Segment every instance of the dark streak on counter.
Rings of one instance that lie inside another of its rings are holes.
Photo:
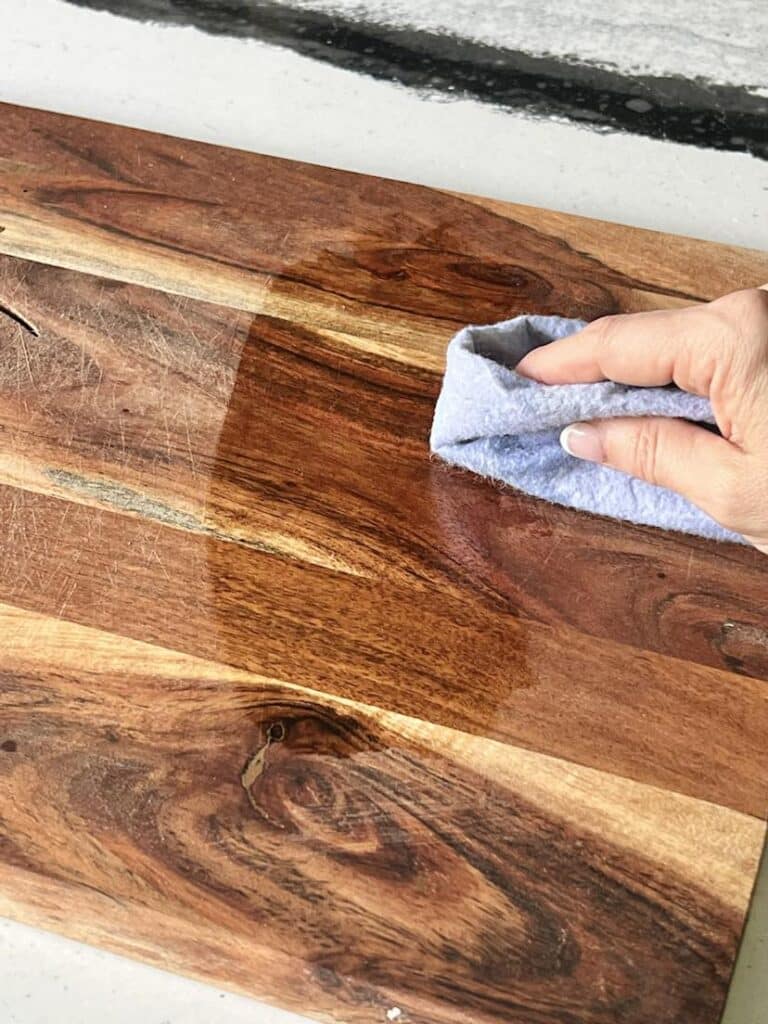
[[[768,100],[743,87],[673,76],[630,76],[610,68],[549,56],[539,56],[464,39],[451,34],[378,24],[328,13],[294,9],[288,4],[247,0],[66,0],[74,5],[165,25],[190,25],[211,34],[260,40],[339,67],[413,88],[459,97],[467,97],[539,117],[557,117],[600,130],[616,130],[708,148],[746,152],[768,159]]]

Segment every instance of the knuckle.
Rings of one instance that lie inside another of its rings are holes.
[[[627,318],[623,315],[619,314],[605,316],[593,322],[590,326],[600,344],[608,347],[614,342],[618,331],[622,323]]]
[[[768,290],[759,288],[749,288],[726,295],[710,304],[711,310],[722,318],[723,324],[733,341],[752,346],[760,346],[768,340]]]
[[[608,372],[608,368],[615,362],[621,347],[622,334],[628,318],[626,314],[616,314],[603,317],[591,323],[588,328],[592,334],[592,341],[596,352],[598,364],[602,367],[604,372]]]
[[[761,288],[750,288],[736,294],[741,297],[745,315],[752,319],[757,323],[768,329],[768,290]]]
[[[713,368],[712,383],[716,386],[711,398],[722,403],[729,399],[736,399],[756,383],[764,379],[768,368],[768,290],[753,288],[732,293],[712,302],[708,308],[719,324],[719,330],[713,334],[709,349]]]
[[[661,434],[659,425],[652,420],[641,423],[634,433],[632,445],[631,462],[633,469],[633,475],[655,484],[659,483],[659,466],[661,442]]]

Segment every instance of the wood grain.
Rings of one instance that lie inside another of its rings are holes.
[[[398,1006],[408,1021],[452,1021],[456,1012],[480,1021],[570,1022],[702,1020],[720,1005],[762,836],[761,822],[721,808],[542,757],[394,715],[317,694],[5,606],[0,611],[6,646],[1,704],[6,753],[0,755],[4,863],[64,894],[65,907],[79,908],[82,891],[108,917],[129,905],[141,912],[127,929],[131,944],[158,942],[146,923],[161,925],[162,963],[188,957],[194,970],[217,977],[221,957],[206,965],[211,943],[226,943],[226,979],[261,994],[301,963],[292,1003],[345,1020],[383,1019],[387,1007]],[[264,755],[247,795],[239,773],[258,751]],[[45,888],[22,915],[35,922]],[[51,649],[60,652],[55,678],[49,675]],[[124,934],[109,945],[127,948]]]
[[[6,439],[0,451],[0,503],[7,526],[2,546],[7,570],[0,584],[1,598],[247,668],[294,679],[298,666],[307,685],[548,752],[760,815],[767,811],[768,767],[761,752],[768,729],[768,696],[764,683],[764,611],[768,585],[756,553],[680,539],[660,544],[653,531],[629,529],[518,497],[429,461],[423,454],[437,381],[386,360],[344,350],[314,330],[7,258],[0,265],[2,288],[37,322],[38,338],[9,321],[1,326],[5,373],[0,379],[0,422]],[[571,605],[559,575],[537,571],[554,556],[583,587],[599,571],[604,598]],[[756,674],[760,683],[708,671],[708,665]],[[648,758],[647,721],[656,720],[659,752]],[[707,735],[714,704],[721,712],[717,742]],[[29,521],[56,545],[30,544]],[[316,621],[307,623],[306,594],[311,593]]]
[[[333,1021],[381,1021],[396,1006],[403,1021],[551,1024],[717,1024],[762,848],[768,804],[768,574],[757,552],[611,522],[530,499],[429,460],[426,440],[447,341],[457,325],[533,310],[585,316],[688,302],[768,279],[767,256],[0,105],[0,365],[0,907],[4,912]]]
[[[768,280],[768,255],[506,204],[494,204],[416,186],[217,147],[0,104],[3,132],[0,142],[0,248],[5,252],[128,280],[347,333],[363,343],[386,344],[404,359],[441,369],[447,330],[465,323],[490,321],[531,309],[589,318],[612,312],[688,302]]]

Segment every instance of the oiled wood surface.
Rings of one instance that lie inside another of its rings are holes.
[[[395,1006],[406,1022],[513,1021],[522,1024],[714,1024],[719,1018],[763,842],[768,796],[768,574],[757,552],[620,524],[542,504],[429,460],[426,441],[446,343],[456,326],[536,310],[583,316],[692,301],[768,279],[768,256],[32,112],[0,106],[0,317],[0,910],[332,1021],[382,1021]]]

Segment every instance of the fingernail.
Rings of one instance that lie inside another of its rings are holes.
[[[560,433],[560,445],[571,455],[581,459],[598,462],[604,461],[604,453],[598,429],[589,424],[576,423],[568,426]]]

